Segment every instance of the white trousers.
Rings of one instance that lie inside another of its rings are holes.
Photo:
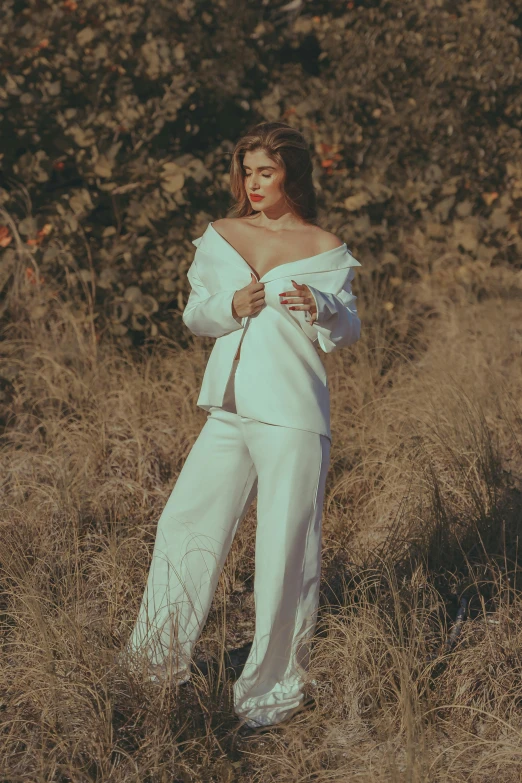
[[[179,679],[190,674],[190,661],[195,645],[206,621],[219,577],[237,529],[257,493],[254,590],[255,610],[255,632],[252,646],[240,677],[233,684],[234,710],[239,717],[277,724],[303,701],[311,638],[316,626],[321,568],[322,511],[326,478],[330,457],[330,440],[325,436],[309,431],[268,424],[240,416],[235,412],[233,371],[222,407],[211,407],[205,423],[186,460],[158,522],[157,533],[145,592],[127,650],[143,652],[153,664],[170,660]]]

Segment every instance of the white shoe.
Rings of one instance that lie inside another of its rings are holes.
[[[147,677],[150,681],[155,682],[160,684],[168,679],[167,664],[149,664]],[[116,659],[119,664],[138,672],[139,668],[132,659],[129,659],[128,654],[124,650],[119,652]],[[188,682],[191,678],[191,673],[185,670],[179,673],[173,673],[173,682],[180,685]]]
[[[253,729],[267,726],[272,725],[270,720],[261,716],[255,720],[254,718],[245,720],[244,724],[249,728]]]
[[[149,664],[149,673],[148,678],[152,681],[160,684],[169,680],[169,672],[167,666],[164,664]],[[191,674],[185,671],[178,673],[173,673],[172,678],[174,683],[180,685],[188,683],[191,678]]]
[[[251,729],[257,729],[273,725],[277,726],[286,724],[293,717],[299,713],[306,710],[316,703],[314,697],[307,697],[296,707],[289,711],[284,719],[274,724],[272,721],[265,716],[260,716],[248,719],[242,721],[242,725],[246,726]]]

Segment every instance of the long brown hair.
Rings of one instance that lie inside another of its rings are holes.
[[[317,209],[316,194],[312,178],[313,164],[308,145],[303,135],[296,129],[282,122],[263,122],[253,127],[237,142],[233,151],[230,170],[230,188],[236,203],[228,212],[228,217],[244,217],[255,213],[247,196],[244,183],[245,172],[243,166],[243,159],[246,152],[261,149],[275,162],[282,167],[285,173],[282,185],[282,190],[291,209],[305,221],[315,224],[317,220]]]

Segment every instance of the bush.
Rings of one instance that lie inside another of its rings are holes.
[[[467,270],[475,263],[520,266],[519,212],[522,205],[522,64],[519,55],[522,14],[521,4],[500,0],[493,9],[476,0],[447,9],[438,3],[390,1],[377,8],[370,2],[317,3],[292,12],[279,3],[261,7],[221,0],[204,2],[163,0],[120,3],[5,0],[1,42],[0,133],[4,142],[0,186],[0,277],[4,320],[20,317],[30,285],[42,291],[32,317],[49,318],[56,296],[69,301],[80,317],[97,317],[96,333],[108,332],[130,345],[161,334],[178,339],[186,335],[180,316],[189,292],[185,274],[194,252],[189,240],[201,234],[209,220],[223,216],[230,205],[227,170],[234,142],[253,122],[281,119],[301,129],[312,146],[324,228],[338,232],[364,264],[361,274],[400,279],[412,275],[449,246]]]

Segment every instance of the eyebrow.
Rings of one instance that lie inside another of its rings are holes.
[[[274,166],[261,166],[259,167],[253,167],[260,171],[266,169],[276,170]],[[247,168],[251,169],[252,167],[243,164],[243,168]]]

